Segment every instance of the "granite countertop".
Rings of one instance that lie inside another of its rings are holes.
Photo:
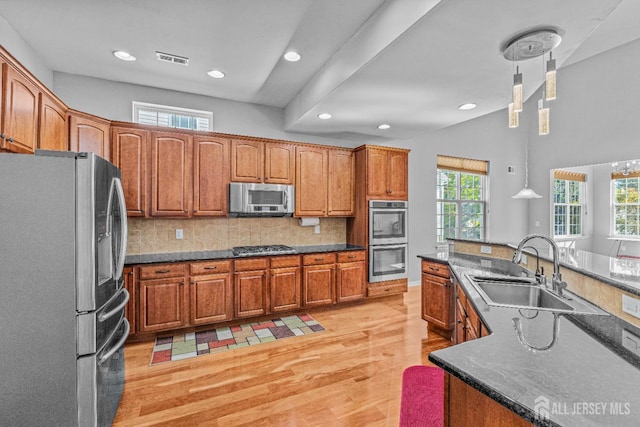
[[[125,264],[127,265],[157,263],[176,262],[193,261],[223,259],[234,259],[247,258],[235,256],[230,248],[229,250],[204,251],[190,252],[178,252],[154,254],[126,255]],[[292,246],[296,250],[295,254],[304,254],[328,252],[363,250],[367,248],[361,246],[345,244],[332,244],[328,245]],[[269,255],[259,255],[262,256],[271,256]]]
[[[489,307],[475,290],[465,274],[515,274],[514,264],[506,260],[461,254],[426,254],[418,257],[448,263],[491,335],[434,352],[429,355],[429,360],[523,417],[537,425],[586,426],[614,425],[619,426],[637,426],[640,421],[640,357],[620,346],[624,329],[640,337],[640,329],[612,315],[563,315],[559,317],[559,333],[556,343],[547,351],[532,350],[519,341],[512,319],[520,318],[525,339],[534,346],[543,346],[551,342],[553,334],[553,313],[540,311],[534,319],[525,319],[521,311],[511,308]],[[549,417],[542,416],[544,409],[548,410]],[[531,274],[522,269],[521,275]]]

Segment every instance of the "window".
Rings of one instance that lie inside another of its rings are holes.
[[[625,176],[620,173],[616,173],[612,174],[612,197],[613,214],[612,235],[619,237],[640,237],[640,206],[638,194],[640,183],[640,172],[633,172]]]
[[[151,104],[133,101],[133,121],[137,123],[151,125],[203,131],[209,131],[213,130],[213,112],[194,110],[175,107]]]
[[[450,238],[477,240],[483,239],[485,235],[485,227],[486,197],[488,162],[479,160],[467,159],[444,156],[438,156],[437,181],[437,225],[436,238],[437,242],[443,242]]]
[[[584,183],[586,179],[585,174],[581,173],[559,170],[555,170],[554,175],[554,237],[582,236],[583,232],[584,194]]]

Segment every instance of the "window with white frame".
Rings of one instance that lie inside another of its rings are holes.
[[[480,240],[485,238],[488,168],[488,162],[479,160],[438,155],[437,184],[436,188],[437,196],[436,211],[437,218],[436,242],[443,242],[450,238]]]
[[[207,131],[213,130],[213,113],[208,111],[195,110],[183,108],[152,104],[133,101],[133,120],[135,123],[192,130]]]
[[[585,195],[585,188],[586,175],[582,173],[560,170],[554,170],[554,193],[553,197],[554,227],[554,237],[574,237],[583,235],[583,230]]]
[[[640,184],[640,172],[635,172],[625,175],[618,173],[612,173],[612,206],[613,210],[612,217],[612,235],[616,237],[636,238],[640,238],[640,204],[638,195]]]

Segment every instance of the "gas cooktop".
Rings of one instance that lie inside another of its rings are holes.
[[[251,256],[268,255],[289,254],[296,253],[295,249],[291,247],[283,245],[265,245],[261,246],[247,246],[233,247],[232,249],[234,256]]]

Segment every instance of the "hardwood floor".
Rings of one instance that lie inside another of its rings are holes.
[[[429,352],[449,346],[447,339],[433,333],[427,334],[426,322],[420,317],[420,286],[414,286],[404,295],[370,300],[365,303],[330,309],[307,310],[327,331],[194,358],[149,367],[153,342],[129,344],[126,348],[126,384],[114,426],[389,426],[398,426],[402,372],[409,366],[419,364],[431,365],[427,358]]]

